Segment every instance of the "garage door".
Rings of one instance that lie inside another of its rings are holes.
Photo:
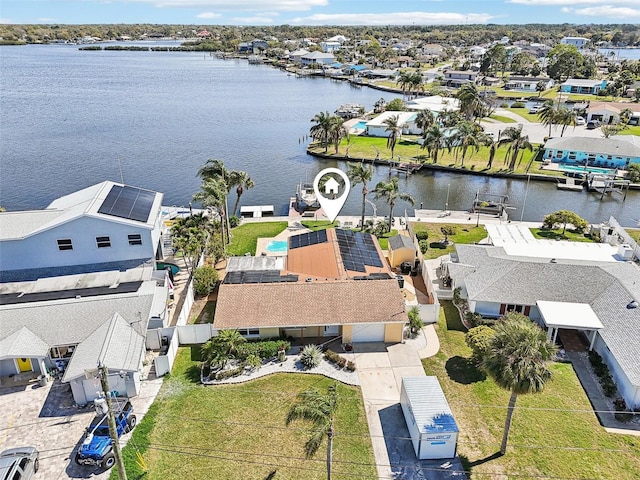
[[[374,323],[372,324],[354,324],[352,327],[352,340],[354,343],[359,342],[384,342],[385,324]]]

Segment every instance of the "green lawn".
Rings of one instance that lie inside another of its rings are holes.
[[[551,240],[567,240],[575,242],[583,242],[594,243],[593,239],[588,236],[588,234],[584,234],[567,229],[563,234],[561,229],[552,230],[539,228],[531,228],[530,230],[536,238]]]
[[[308,425],[300,423],[285,427],[286,413],[300,392],[312,387],[324,392],[332,381],[322,376],[294,374],[276,374],[238,385],[202,386],[195,383],[199,377],[199,364],[190,359],[190,349],[181,347],[170,376],[166,379],[150,411],[134,430],[133,439],[124,450],[125,462],[130,480],[140,478],[172,480],[217,478],[229,480],[266,479],[326,479],[325,459],[326,451],[324,442],[313,459],[305,459],[303,445],[307,438]],[[366,417],[359,388],[338,384],[339,403],[335,426],[333,475],[335,479],[370,478],[377,477]],[[144,478],[136,461],[134,443],[141,451],[148,471]],[[110,477],[117,480],[115,468]]]
[[[518,396],[506,456],[498,456],[509,393],[500,389],[477,368],[470,359],[471,352],[464,342],[464,330],[455,307],[449,301],[443,301],[437,328],[441,347],[437,355],[423,361],[425,372],[438,377],[460,429],[458,451],[466,469],[471,472],[470,480],[492,478],[590,478],[623,480],[636,478],[640,468],[640,441],[634,436],[609,434],[601,427],[581,386],[570,364],[555,363],[551,367],[554,377],[541,394]]]
[[[622,135],[631,135],[640,136],[640,126],[626,126],[624,129],[620,130],[619,134]]]
[[[274,237],[287,228],[287,222],[260,222],[258,223],[247,223],[235,228],[231,230],[232,240],[227,249],[228,254],[240,256],[248,252],[252,255],[256,254],[257,238],[263,237],[267,238]]]
[[[410,222],[416,234],[420,232],[427,231],[429,236],[427,241],[429,242],[429,248],[423,256],[427,259],[433,259],[455,251],[455,244],[473,244],[487,237],[486,229],[481,224],[478,228],[473,225],[465,225],[441,223],[432,223]],[[448,237],[454,243],[445,247],[439,242],[445,238],[440,229],[444,226],[452,226],[456,229],[456,234]]]
[[[638,242],[640,242],[640,229],[632,228],[625,228],[625,230],[632,238]]]
[[[493,114],[488,118],[490,118],[497,121],[497,122],[506,123],[517,123],[516,120],[512,119],[512,118],[495,114]]]
[[[530,122],[536,123],[540,123],[539,115],[535,114],[531,114],[529,113],[527,108],[507,108],[504,110],[507,110],[518,115],[522,117]]]

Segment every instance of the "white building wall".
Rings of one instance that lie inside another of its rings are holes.
[[[640,408],[640,386],[632,384],[610,351],[602,337],[598,333],[594,346],[594,350],[601,355],[608,367],[620,394],[625,401],[628,408]]]
[[[420,433],[416,423],[415,418],[411,409],[409,400],[403,384],[401,389],[401,393],[400,404],[402,408],[404,414],[405,422],[408,428],[410,435],[411,440],[416,456],[419,457],[420,451]]]
[[[84,265],[88,264],[138,259],[150,259],[154,257],[154,249],[158,242],[152,238],[151,230],[145,228],[88,217],[82,217],[77,219],[21,240],[2,241],[0,248],[0,264],[3,271],[63,266]],[[97,236],[109,236],[111,243],[110,247],[98,248],[96,241]],[[71,239],[73,250],[59,250],[57,239]],[[129,245],[128,234],[141,234],[142,245]]]

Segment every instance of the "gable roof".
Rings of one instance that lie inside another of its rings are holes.
[[[144,338],[123,318],[116,312],[109,321],[104,323],[97,328],[82,342],[76,348],[68,364],[62,381],[66,382],[85,375],[85,371],[96,368],[100,362],[110,370],[137,371],[140,364],[142,352],[144,348]]]
[[[411,238],[405,235],[398,234],[393,236],[388,239],[388,245],[390,249],[395,250],[402,248],[408,248],[415,252],[415,246]]]
[[[220,329],[238,328],[314,326],[380,322],[385,323],[405,323],[408,319],[405,309],[405,304],[396,280],[366,280],[320,281],[289,283],[222,285],[219,290],[213,327]]]
[[[0,341],[0,358],[14,358],[37,357],[46,357],[50,347],[36,335],[24,326],[22,328]]]
[[[545,143],[544,148],[547,149],[576,151],[588,153],[601,154],[623,157],[640,157],[640,147],[631,140],[624,139],[618,136],[614,138],[569,137],[552,138]]]

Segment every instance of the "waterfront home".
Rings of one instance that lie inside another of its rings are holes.
[[[404,325],[408,320],[403,296],[393,273],[386,261],[375,237],[369,234],[338,229],[328,229],[289,237],[286,257],[252,257],[230,258],[228,272],[220,285],[213,324],[214,329],[238,329],[247,338],[266,338],[284,335],[312,341],[342,337],[342,343],[361,342],[401,342]]]
[[[260,39],[255,39],[249,42],[243,42],[238,45],[238,53],[250,54],[254,54],[262,53],[266,51],[268,47],[268,42],[264,40]]]
[[[560,42],[562,44],[572,45],[578,47],[576,48],[581,49],[590,41],[589,39],[584,37],[566,36],[561,39]]]
[[[125,270],[162,257],[161,237],[164,226],[161,221],[161,210],[162,194],[136,187],[106,181],[54,200],[48,207],[42,210],[7,212],[0,213],[0,282],[25,281],[46,277],[110,270]]]
[[[634,136],[615,136],[608,138],[576,137],[563,137],[550,139],[545,143],[543,159],[558,163],[563,163],[625,169],[632,163],[640,163],[640,145]]]
[[[601,355],[608,366],[620,393],[629,408],[640,408],[640,306],[640,266],[628,260],[629,247],[624,245],[592,244],[538,240],[529,235],[512,232],[494,235],[488,225],[489,235],[495,246],[457,245],[450,262],[443,262],[444,276],[467,302],[470,311],[492,318],[499,317],[508,311],[516,311],[528,316],[546,330],[550,339],[582,338],[586,349],[593,349]],[[496,226],[495,230],[507,229],[513,226]]]
[[[610,102],[591,102],[587,110],[587,121],[597,120],[602,124],[615,124],[620,122],[620,115],[623,110],[629,110],[632,112],[631,117],[635,114],[640,115],[640,104],[632,103]]]
[[[422,132],[415,123],[417,112],[385,111],[366,123],[366,128],[368,136],[381,137],[388,137],[390,133],[387,129],[388,127],[385,121],[394,116],[398,116],[398,125],[402,126],[402,134],[409,134],[418,135]]]
[[[597,95],[599,91],[605,89],[608,81],[604,80],[576,79],[570,78],[560,85],[560,90],[561,92],[577,94],[590,94]]]
[[[335,56],[331,53],[326,53],[314,51],[301,55],[301,64],[304,68],[305,66],[318,65],[327,65],[331,64],[335,62]]]
[[[543,81],[545,91],[554,85],[554,80],[546,77],[534,77],[510,76],[506,82],[504,88],[507,90],[516,90],[526,92],[536,92],[538,83]]]
[[[324,41],[319,43],[323,53],[331,53],[340,49],[341,47],[341,43],[337,41]]]
[[[446,70],[444,74],[446,86],[454,88],[458,88],[467,83],[476,83],[478,75],[477,73],[469,70],[465,71],[450,70]]]
[[[302,56],[306,55],[310,52],[309,51],[305,49],[299,49],[289,53],[289,61],[295,64],[301,65],[302,63]]]
[[[409,110],[429,110],[434,113],[439,113],[443,111],[455,111],[459,110],[459,100],[452,97],[444,97],[437,95],[414,98],[406,103],[406,108]]]

